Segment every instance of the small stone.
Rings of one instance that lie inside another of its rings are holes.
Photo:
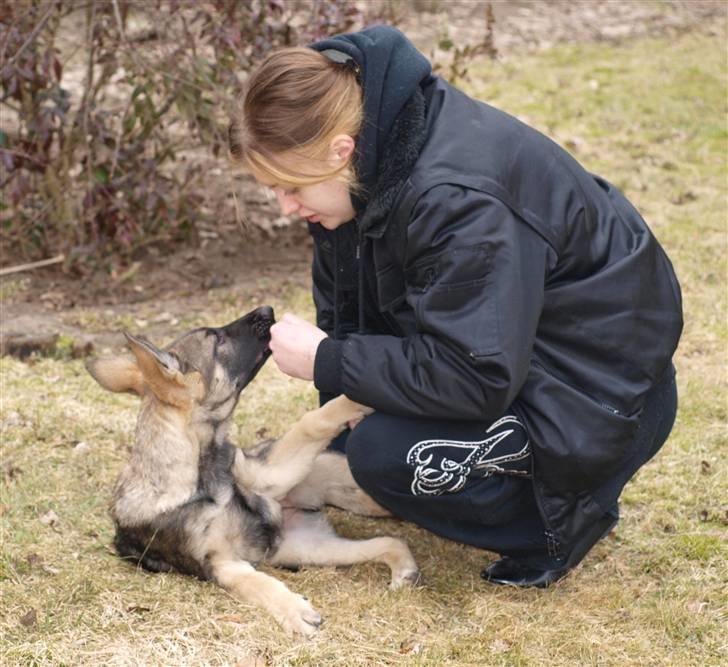
[[[41,523],[50,527],[55,530],[57,530],[60,524],[60,519],[54,510],[50,510],[40,517]]]
[[[90,445],[84,441],[80,441],[74,446],[73,450],[74,454],[80,455],[87,454],[91,449]]]

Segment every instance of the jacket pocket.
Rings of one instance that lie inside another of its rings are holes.
[[[436,255],[425,258],[414,263],[406,269],[405,274],[406,282],[412,289],[426,291],[432,288],[439,291],[449,291],[462,289],[486,283],[491,269],[491,260],[486,243],[473,246],[450,249]]]
[[[518,401],[534,445],[535,469],[538,475],[551,489],[576,493],[596,488],[611,478],[634,453],[635,437],[639,422],[639,413],[624,415],[554,375],[538,363],[532,361],[528,380],[519,393]]]
[[[563,374],[548,368],[538,360],[532,359],[531,364],[539,369],[576,393],[595,406],[604,411],[623,418],[627,418],[640,417],[641,409],[630,413],[615,406],[608,401],[599,397],[592,391],[587,391],[576,383],[563,376]]]
[[[472,362],[477,365],[501,351],[498,312],[498,296],[494,288],[490,254],[487,245],[480,245],[453,249],[415,263],[406,269],[407,299],[415,313],[419,331],[427,333],[432,333],[449,340],[465,353]]]

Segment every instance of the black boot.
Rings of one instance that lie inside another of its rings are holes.
[[[579,563],[599,540],[608,535],[616,524],[618,520],[613,513],[608,513],[579,536],[568,556],[553,559],[553,566],[549,569],[538,567],[530,563],[528,558],[517,558],[505,557],[493,563],[481,572],[481,577],[491,583],[521,587],[529,587],[546,588],[560,579]]]

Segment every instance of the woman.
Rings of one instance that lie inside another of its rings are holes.
[[[274,190],[284,214],[305,217],[314,240],[313,286],[318,327],[289,314],[272,328],[271,350],[280,370],[294,377],[313,380],[324,401],[340,392],[377,410],[333,445],[346,453],[354,478],[378,502],[400,516],[445,537],[500,553],[502,557],[481,573],[489,582],[545,587],[568,573],[617,522],[617,501],[624,484],[664,443],[674,423],[677,399],[672,358],[682,327],[680,291],[671,264],[638,212],[611,184],[589,173],[552,141],[510,116],[470,98],[432,74],[429,62],[396,29],[381,26],[271,54],[251,75],[230,132],[232,156]]]

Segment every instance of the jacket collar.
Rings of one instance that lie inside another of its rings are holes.
[[[421,89],[417,88],[395,119],[387,139],[385,150],[378,164],[379,176],[366,196],[368,202],[358,221],[359,232],[371,238],[380,238],[385,231],[389,214],[401,189],[412,171],[427,137],[426,126],[426,104],[425,97]]]
[[[416,90],[431,78],[431,65],[425,56],[396,28],[384,25],[376,25],[358,32],[340,35],[314,43],[310,48],[327,53],[327,57],[347,67],[354,65],[363,93],[363,123],[357,139],[357,149],[355,159],[357,179],[365,188],[363,192],[354,194],[352,198],[357,216],[361,216],[368,203],[366,197],[376,183],[395,121]],[[332,58],[333,52],[339,53]]]

